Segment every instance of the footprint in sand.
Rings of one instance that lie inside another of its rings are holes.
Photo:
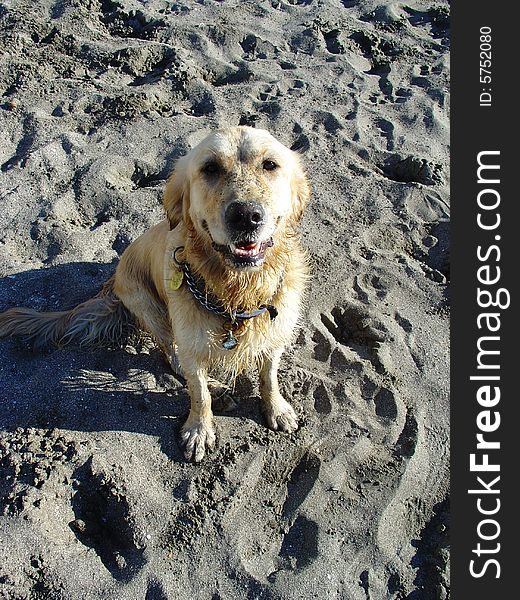
[[[129,581],[141,570],[145,563],[142,546],[139,542],[133,517],[125,494],[108,474],[95,471],[91,459],[75,471],[73,477],[76,482],[76,492],[72,500],[72,505],[76,518],[70,523],[70,527],[80,542],[89,548],[93,549],[103,564],[117,581]]]

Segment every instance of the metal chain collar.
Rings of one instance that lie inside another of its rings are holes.
[[[181,246],[176,248],[173,252],[173,260],[183,271],[186,284],[196,301],[204,308],[210,312],[219,316],[227,318],[233,325],[240,321],[247,320],[268,312],[271,320],[275,319],[278,313],[277,309],[272,305],[263,305],[256,309],[250,312],[238,311],[226,311],[222,304],[215,298],[201,290],[197,283],[197,281],[191,271],[187,262],[182,262],[177,259],[176,255],[178,251],[181,251],[185,248]]]

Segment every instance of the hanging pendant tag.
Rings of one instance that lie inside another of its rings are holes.
[[[226,338],[222,344],[223,348],[227,350],[231,350],[235,348],[237,346],[238,342],[238,341],[234,336],[232,331],[228,330],[226,334]]]
[[[172,290],[178,290],[180,287],[183,281],[183,271],[179,269],[174,269],[171,275],[169,282],[169,288]]]
[[[233,332],[237,329],[238,325],[236,321],[229,320],[223,323],[223,327],[226,335],[225,339],[222,344],[222,347],[227,350],[232,350],[238,345],[238,341]]]

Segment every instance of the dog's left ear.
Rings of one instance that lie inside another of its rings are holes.
[[[187,175],[187,167],[188,161],[186,156],[178,160],[172,173],[167,181],[163,197],[163,203],[170,226],[170,230],[174,229],[178,223],[182,220],[184,211],[188,210],[189,198],[189,179]]]
[[[289,223],[295,227],[301,219],[304,210],[309,200],[311,192],[310,183],[300,161],[298,156],[295,170],[293,174],[292,185],[292,212],[289,218]]]

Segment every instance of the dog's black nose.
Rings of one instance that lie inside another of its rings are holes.
[[[256,202],[233,201],[226,209],[225,214],[225,220],[228,226],[232,231],[243,232],[253,232],[265,223],[265,212],[262,206]]]

